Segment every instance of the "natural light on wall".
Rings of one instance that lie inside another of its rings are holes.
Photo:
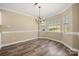
[[[59,20],[49,20],[47,21],[48,27],[48,31],[55,32],[61,32],[61,20],[57,19]]]
[[[60,28],[62,27],[59,25],[52,25],[48,27],[49,29],[49,31],[56,32],[60,32],[62,30]]]

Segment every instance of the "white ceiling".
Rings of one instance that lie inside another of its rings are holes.
[[[71,5],[73,4],[69,3],[40,3],[36,6],[34,6],[34,3],[0,3],[0,8],[12,10],[18,12],[29,15],[34,16],[38,16],[39,15],[38,11],[39,12],[38,6],[41,6],[41,16],[44,16],[42,17],[57,15],[55,14],[59,13],[67,8]]]

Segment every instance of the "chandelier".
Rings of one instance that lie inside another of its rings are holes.
[[[45,21],[45,18],[43,17],[41,17],[41,11],[40,10],[42,7],[37,4],[39,3],[37,3],[33,4],[36,6],[38,5],[39,10],[39,16],[35,18],[35,20],[36,22],[42,24],[40,25],[44,25]]]

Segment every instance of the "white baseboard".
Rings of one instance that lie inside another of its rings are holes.
[[[17,44],[18,43],[27,41],[39,38],[47,38],[47,39],[59,42],[63,44],[67,47],[74,51],[79,51],[79,50],[71,47],[67,44],[61,41],[54,39],[47,37],[38,37],[34,38],[31,38],[24,40],[19,41],[7,44],[1,45],[1,48],[7,46],[14,44]]]
[[[62,41],[61,41],[54,39],[47,37],[37,37],[40,38],[47,38],[47,39],[59,42],[63,44],[67,47],[74,51],[79,51],[79,50],[72,47]]]
[[[38,37],[34,38],[31,38],[19,41],[7,44],[5,44],[1,45],[1,48],[7,46],[19,43],[32,40],[37,38]]]

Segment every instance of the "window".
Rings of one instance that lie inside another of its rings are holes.
[[[64,16],[63,24],[64,26],[64,32],[68,32],[69,30],[69,16]]]
[[[48,20],[47,22],[48,26],[48,30],[54,32],[60,32],[61,30],[61,20],[57,19],[59,20]]]
[[[69,30],[69,16],[65,15],[63,18],[63,20],[59,19],[48,19],[47,22],[47,27],[48,31],[57,32],[61,32],[61,30],[64,32],[68,32]]]
[[[60,32],[60,25],[53,25],[49,26],[49,31],[58,32]]]

